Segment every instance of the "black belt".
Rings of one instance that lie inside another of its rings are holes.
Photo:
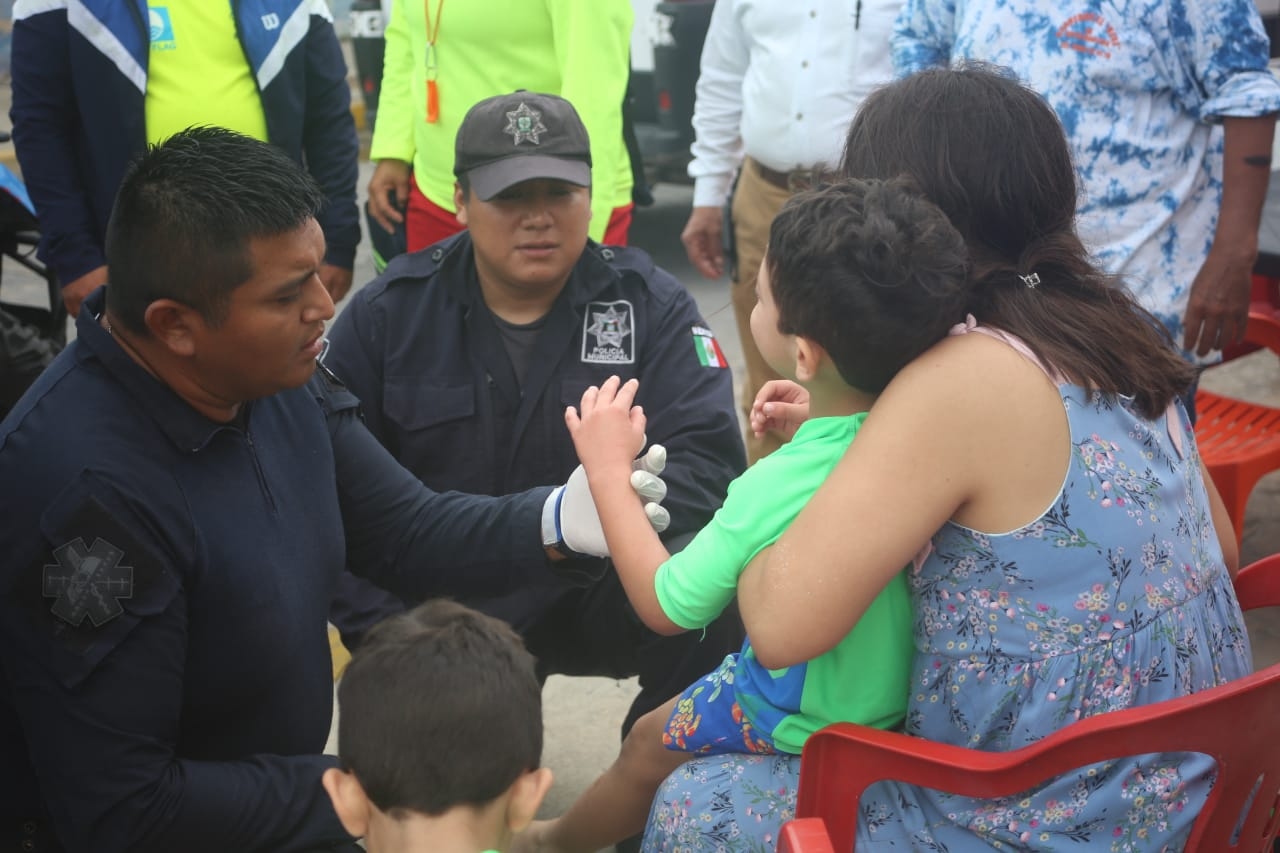
[[[819,168],[804,168],[783,172],[772,169],[752,158],[752,162],[760,176],[769,184],[792,193],[799,192],[810,189],[816,186],[826,178],[826,172]]]

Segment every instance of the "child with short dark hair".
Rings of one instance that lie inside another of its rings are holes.
[[[539,767],[543,740],[541,689],[532,657],[508,624],[448,600],[436,599],[377,624],[356,652],[338,684],[339,709],[338,748],[342,768],[327,770],[322,781],[345,828],[354,835],[363,836],[370,853],[475,853],[501,849],[532,820],[552,780],[550,771]]]
[[[583,395],[580,414],[571,407],[565,415],[600,514],[612,557],[635,612],[652,630],[667,634],[703,627],[732,601],[743,569],[784,531],[846,451],[872,403],[899,370],[941,339],[963,315],[969,259],[962,238],[942,213],[902,181],[846,181],[794,196],[776,217],[757,282],[758,300],[750,321],[757,348],[775,371],[794,378],[807,391],[810,416],[788,443],[733,481],[722,509],[683,551],[672,557],[652,532],[628,485],[630,461],[643,441],[644,415],[633,403],[637,384],[613,379]],[[713,752],[800,753],[807,736],[831,722],[849,721],[885,728],[899,726],[905,713],[912,648],[912,616],[905,578],[900,574],[879,593],[852,631],[830,650],[799,666],[774,671],[756,657],[749,639],[714,672],[636,723],[613,766],[558,821],[538,823],[516,843],[521,847],[592,852],[641,829],[657,784],[693,754]]]

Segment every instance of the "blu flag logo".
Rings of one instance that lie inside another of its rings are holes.
[[[149,37],[152,50],[173,50],[177,47],[168,7],[154,6],[148,9],[148,21]]]
[[[728,368],[728,363],[712,331],[706,327],[694,326],[691,330],[696,353],[700,363],[705,367]]]

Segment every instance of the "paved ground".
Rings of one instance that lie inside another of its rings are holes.
[[[544,693],[547,730],[545,761],[555,772],[557,780],[543,813],[558,814],[611,760],[617,747],[618,725],[636,690],[634,682],[608,679],[552,677]],[[690,288],[735,370],[741,373],[741,349],[730,309],[726,282],[705,282],[690,268],[678,239],[692,200],[688,187],[659,187],[657,205],[638,212],[631,241],[650,250],[660,265],[670,270]],[[1280,363],[1273,354],[1263,351],[1206,372],[1203,387],[1280,407]],[[1249,504],[1242,556],[1246,562],[1280,550],[1280,473],[1262,480]],[[1280,661],[1280,618],[1275,611],[1265,611],[1248,619],[1259,666]],[[39,282],[14,270],[12,264],[4,266],[3,298],[37,303],[44,295]],[[363,245],[357,260],[356,282],[363,283],[372,278],[371,261]],[[367,163],[362,166],[361,192],[371,171]]]

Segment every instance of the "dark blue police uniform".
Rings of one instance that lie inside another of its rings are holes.
[[[669,463],[665,471],[672,525],[663,538],[674,551],[706,524],[722,502],[728,483],[746,467],[733,397],[731,377],[689,292],[639,249],[588,245],[537,333],[522,382],[517,377],[501,329],[480,295],[470,234],[464,232],[426,250],[396,258],[382,276],[358,293],[335,323],[324,362],[360,397],[370,430],[400,462],[431,488],[500,496],[541,484],[564,482],[578,462],[563,416],[566,405],[577,405],[584,390],[614,375],[641,380],[636,403],[645,407],[648,440],[667,446]],[[735,612],[700,634],[660,639],[635,618],[613,570],[588,587],[573,587],[533,561],[512,567],[516,583],[464,599],[468,604],[505,619],[521,631],[544,672],[625,676],[639,673],[642,692],[628,720],[670,698],[741,645],[741,629]],[[348,638],[404,605],[346,582],[332,617]]]
[[[508,581],[511,563],[541,558],[540,517],[549,489],[535,489],[507,500],[430,493],[390,457],[360,424],[355,398],[327,377],[249,404],[235,425],[206,420],[128,356],[96,322],[105,291],[99,289],[80,312],[77,337],[0,425],[0,760],[7,792],[0,800],[0,840],[32,841],[31,849],[81,851],[262,851],[353,850],[319,782],[335,759],[319,756],[329,732],[332,689],[326,618],[338,573],[348,560],[405,595],[466,594]]]

